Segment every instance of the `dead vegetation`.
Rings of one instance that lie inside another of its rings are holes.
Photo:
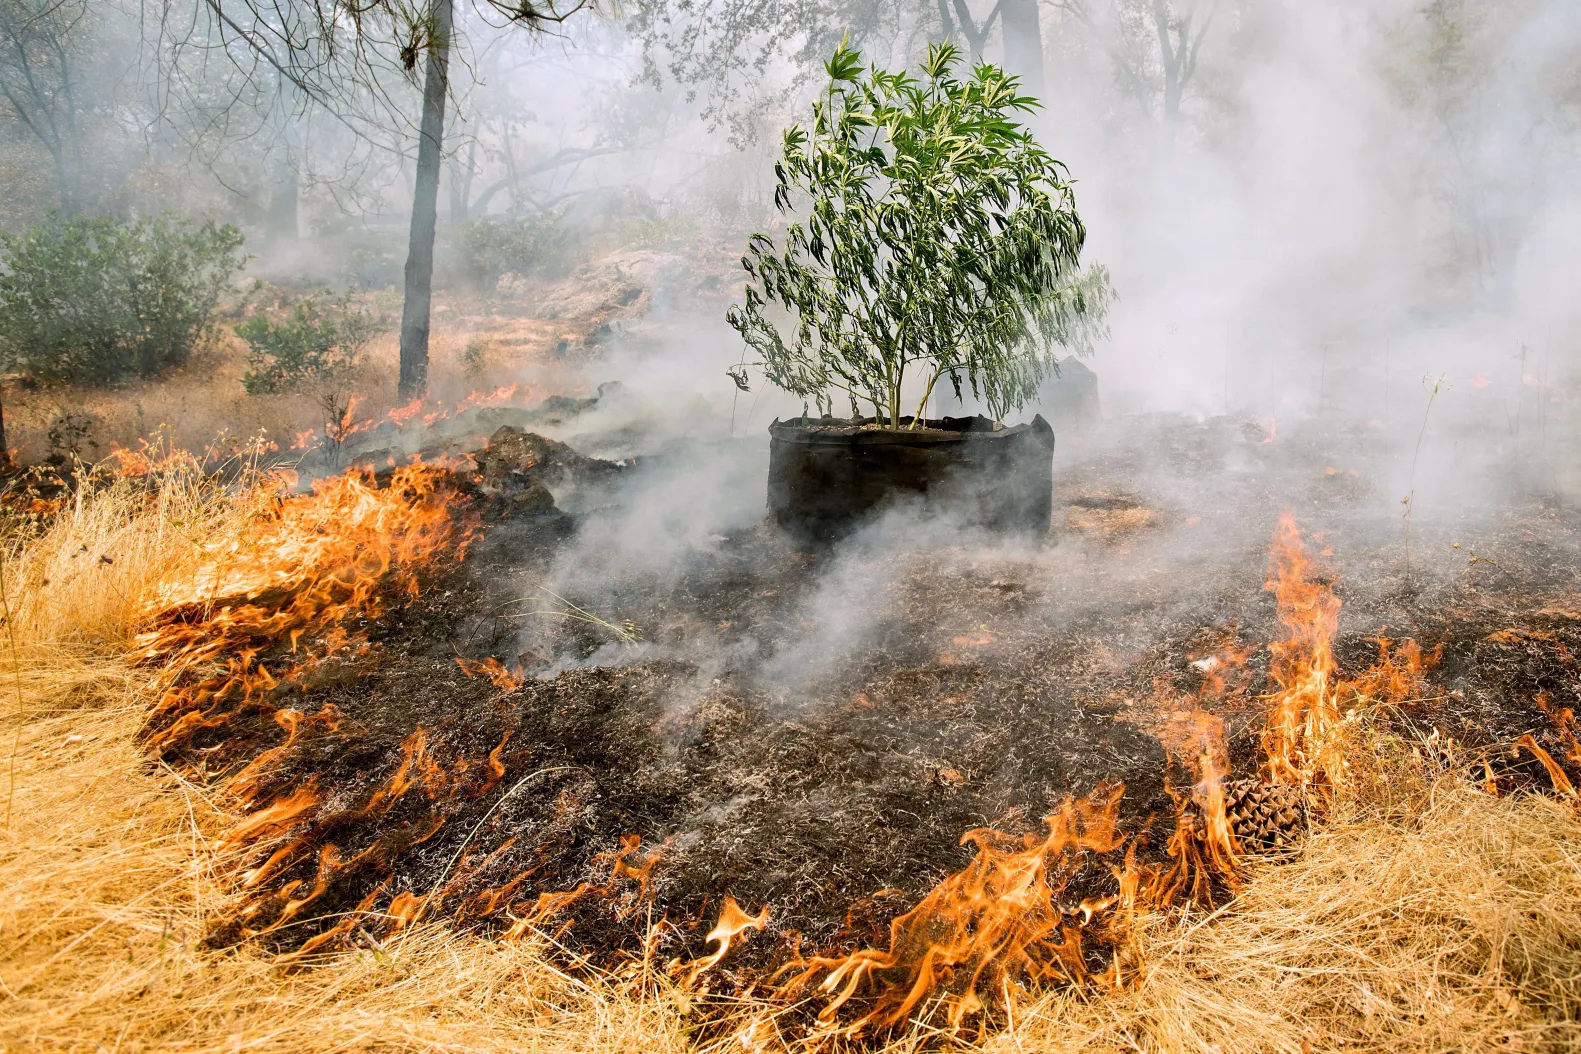
[[[158,488],[130,479],[67,504],[44,536],[10,551],[4,563],[7,634],[1,641],[9,747],[0,906],[0,1040],[19,1050],[741,1050],[857,1043],[900,1051],[939,1043],[932,1026],[905,1025],[883,1037],[840,1038],[800,1027],[809,1010],[716,981],[713,995],[678,981],[689,973],[657,951],[595,966],[553,945],[552,930],[503,941],[426,922],[382,929],[373,918],[360,938],[306,960],[249,943],[214,951],[205,944],[216,920],[235,910],[241,804],[155,759],[137,742],[167,672],[127,657],[162,599],[219,575],[214,558],[255,535],[267,510],[256,491],[221,489],[175,472]],[[989,1050],[1301,1051],[1352,1050],[1560,1050],[1581,1040],[1581,826],[1574,801],[1518,782],[1506,795],[1487,794],[1469,754],[1392,732],[1390,711],[1361,711],[1344,725],[1345,785],[1293,861],[1250,863],[1233,899],[1214,907],[1140,913],[1130,933],[1135,968],[1092,984],[1009,995],[1005,1016],[969,1018],[962,1038],[981,1038]]]
[[[535,943],[487,941],[427,924],[381,947],[363,947],[293,970],[249,948],[217,954],[198,948],[208,918],[225,904],[215,843],[233,819],[167,773],[151,773],[130,742],[137,723],[135,696],[124,694],[95,709],[31,721],[17,745],[17,802],[0,867],[5,882],[4,1041],[14,1049],[277,1051],[531,1049],[576,1051],[742,1049],[739,1032],[773,1050],[775,1007],[747,1004],[729,1010],[734,1025],[699,1043],[687,996],[658,963],[637,961],[621,973],[568,972]],[[1119,991],[1057,991],[1021,1006],[1008,1030],[988,1036],[987,1050],[1104,1051],[1559,1050],[1578,1042],[1581,825],[1569,807],[1544,797],[1497,798],[1417,769],[1418,784],[1391,809],[1321,829],[1296,861],[1251,875],[1239,897],[1213,914],[1154,921],[1143,937],[1144,968]],[[913,1050],[931,1038],[922,1031],[893,1038],[886,1049]]]
[[[139,450],[143,442],[208,445],[226,457],[262,433],[286,451],[324,425],[311,397],[299,394],[247,395],[241,380],[247,368],[246,348],[229,327],[242,319],[239,306],[278,313],[287,310],[302,297],[302,291],[270,286],[271,296],[247,296],[231,307],[217,339],[199,348],[189,363],[160,377],[108,386],[10,386],[4,395],[8,442],[21,462],[93,463],[111,457],[114,449]],[[646,310],[656,271],[649,265],[626,278],[618,296],[586,292],[581,279],[531,288],[519,300],[533,305],[530,313],[516,300],[459,296],[442,298],[435,311],[447,323],[432,339],[431,398],[423,413],[513,384],[530,367],[536,376],[555,379],[557,363],[598,357],[614,326]],[[366,429],[400,408],[393,381],[398,350],[394,325],[399,315],[384,293],[361,294],[355,301],[390,325],[369,343],[366,366],[355,375],[350,426]],[[621,275],[624,258],[618,253],[597,270]]]

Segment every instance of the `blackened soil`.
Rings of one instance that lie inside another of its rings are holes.
[[[882,940],[888,920],[970,859],[959,839],[975,826],[1030,833],[1061,799],[1115,780],[1127,786],[1122,818],[1156,860],[1172,823],[1165,751],[1153,734],[1175,698],[1222,713],[1237,773],[1255,768],[1259,693],[1268,690],[1266,643],[1282,634],[1261,579],[1278,495],[1255,490],[1233,506],[1206,492],[1198,503],[1150,490],[1146,474],[1121,450],[1061,478],[1063,507],[1080,510],[1083,532],[1039,550],[881,547],[846,558],[799,553],[762,526],[738,532],[674,565],[666,579],[586,584],[571,600],[610,622],[522,616],[521,598],[579,538],[573,521],[496,502],[484,541],[461,568],[367,628],[372,649],[275,701],[312,714],[332,705],[340,722],[310,723],[265,774],[265,801],[311,782],[322,794],[305,851],[272,884],[326,882],[313,904],[265,939],[294,947],[359,909],[367,919],[348,932],[378,939],[397,896],[442,891],[439,911],[465,925],[497,930],[531,913],[540,895],[598,887],[548,920],[570,947],[594,952],[633,946],[651,920],[670,920],[673,950],[699,954],[724,897],[772,911],[767,939],[755,938],[742,962],[768,964],[788,952]],[[1538,694],[1557,706],[1581,707],[1581,613],[1570,571],[1568,518],[1536,508],[1511,512],[1496,575],[1476,564],[1467,575],[1405,580],[1386,552],[1359,547],[1328,562],[1348,568],[1337,657],[1343,674],[1358,674],[1377,658],[1376,636],[1413,637],[1444,652],[1426,693],[1400,707],[1400,730],[1495,748],[1529,731],[1561,754]],[[1223,439],[1186,430],[1169,434],[1170,470],[1220,471]],[[1204,659],[1247,652],[1227,702],[1203,701]],[[455,662],[490,658],[529,669],[518,688],[500,688]],[[233,771],[284,734],[229,752],[209,742],[206,772]],[[214,932],[219,944],[259,929],[285,900]],[[1210,531],[1251,507],[1261,519],[1247,531]],[[617,859],[636,872],[652,864],[649,890],[629,876],[609,881]],[[626,619],[642,641],[624,641],[614,622]],[[409,790],[389,802],[405,763]],[[626,835],[641,836],[641,848],[619,856]],[[333,845],[337,867],[324,869],[323,847]]]

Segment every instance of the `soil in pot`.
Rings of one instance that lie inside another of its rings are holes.
[[[947,516],[966,525],[1043,537],[1049,527],[1052,508],[1052,461],[1055,439],[1051,426],[1039,415],[1031,423],[1001,428],[984,416],[925,420],[914,430],[908,417],[898,429],[872,419],[798,418],[772,423],[767,505],[773,521],[803,543],[826,543],[838,540],[886,509],[900,502],[919,501],[927,512]]]

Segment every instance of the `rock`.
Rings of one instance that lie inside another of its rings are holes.
[[[1056,427],[1085,423],[1098,419],[1101,413],[1098,388],[1098,378],[1094,372],[1073,355],[1058,361],[1059,376],[1050,375],[1040,388],[1038,401]]]
[[[524,507],[536,507],[553,506],[554,500],[552,493],[540,483],[531,483],[525,489],[513,496],[512,500],[516,505]]]
[[[450,420],[455,422],[454,426],[457,430],[469,433],[491,434],[506,426],[524,430],[532,424],[541,416],[534,410],[512,406],[486,406],[467,409]]]
[[[599,401],[597,396],[589,398],[579,398],[556,395],[552,395],[544,399],[541,407],[550,414],[571,415],[580,413],[595,406]]]

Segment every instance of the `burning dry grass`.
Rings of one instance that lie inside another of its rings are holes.
[[[22,1049],[342,1050],[646,1050],[741,1049],[732,1028],[711,1041],[698,1040],[681,993],[661,968],[634,966],[630,976],[562,972],[534,944],[489,942],[427,925],[381,947],[336,954],[311,968],[288,970],[252,950],[217,954],[197,950],[207,918],[224,903],[213,854],[218,835],[232,820],[194,788],[149,772],[131,743],[137,716],[129,706],[30,722],[19,750],[18,801],[1,858],[4,1004],[0,1039]],[[988,1049],[1222,1051],[1562,1049],[1581,1040],[1581,864],[1581,826],[1566,808],[1542,797],[1496,798],[1448,781],[1421,788],[1423,811],[1415,817],[1374,815],[1321,830],[1298,861],[1256,873],[1237,900],[1213,915],[1153,922],[1145,933],[1143,973],[1119,992],[1065,991],[1023,1006],[1009,1031],[989,1037]],[[778,1010],[743,1006],[739,1031],[770,1040],[757,1021]],[[891,1041],[893,1050],[915,1049],[929,1038],[920,1031]]]
[[[1051,997],[1022,1016],[1015,1036],[1028,1049],[1080,1049],[1076,1033],[1088,1037],[1091,1048],[1171,1051],[1446,1050],[1559,1050],[1581,1042],[1581,967],[1578,842],[1581,826],[1564,806],[1542,798],[1500,799],[1446,781],[1425,790],[1421,813],[1408,819],[1375,815],[1319,831],[1299,861],[1255,874],[1237,899],[1209,918],[1188,919],[1154,931],[1142,980],[1126,992],[1097,998],[1068,994]]]
[[[665,964],[640,960],[615,973],[573,968],[540,943],[490,941],[427,924],[322,957],[309,966],[285,963],[249,946],[221,953],[201,949],[212,920],[230,908],[224,836],[240,818],[223,799],[150,762],[134,741],[159,688],[158,671],[129,666],[124,657],[161,595],[195,575],[213,553],[246,534],[257,513],[253,497],[170,481],[154,499],[129,482],[68,507],[48,534],[5,561],[10,640],[0,639],[12,716],[6,819],[0,860],[0,1042],[21,1049],[347,1050],[736,1050],[779,1046],[787,1008],[765,1004],[716,1005],[701,1019]],[[1116,989],[1097,985],[1011,999],[1012,1017],[984,1038],[992,1050],[1303,1051],[1336,1050],[1559,1050],[1581,1042],[1581,824],[1571,803],[1484,794],[1438,756],[1368,729],[1364,718],[1349,729],[1348,790],[1293,863],[1252,865],[1235,900],[1213,912],[1141,917],[1134,933],[1141,968]],[[920,1027],[884,1040],[892,1050],[916,1049],[938,1038]]]
[[[161,377],[114,387],[51,387],[7,393],[5,400],[7,439],[22,462],[36,463],[51,455],[75,453],[90,463],[109,456],[114,448],[133,450],[161,435],[189,443],[207,442],[212,436],[221,448],[263,433],[287,449],[298,435],[323,428],[323,412],[311,394],[247,395],[241,382],[247,367],[245,348],[239,340],[222,340],[201,349],[186,368]],[[433,405],[459,401],[472,391],[490,391],[520,378],[525,369],[546,373],[545,355],[556,339],[546,333],[520,346],[500,345],[481,334],[494,332],[485,327],[476,337],[469,329],[438,330],[431,339]],[[394,383],[399,344],[393,332],[380,335],[368,347],[368,365],[356,383],[358,420],[380,421],[398,405]],[[495,350],[480,370],[465,363],[467,346],[480,340]],[[73,422],[85,431],[75,439],[59,435],[61,422]],[[473,319],[479,326],[492,327],[492,319]],[[52,446],[51,428],[64,445]]]

